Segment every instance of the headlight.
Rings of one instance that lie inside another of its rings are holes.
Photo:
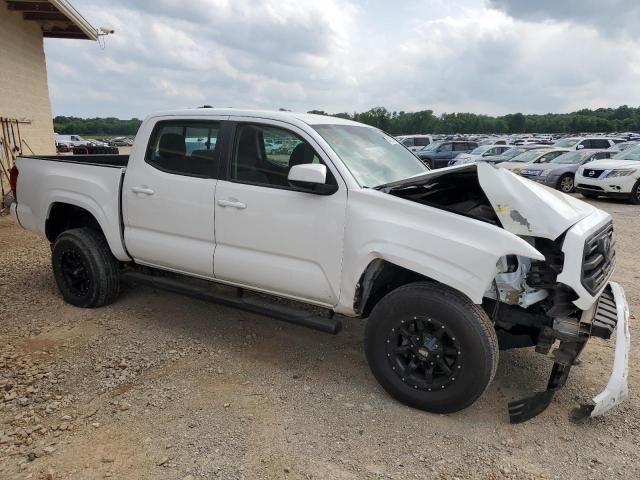
[[[606,176],[606,178],[611,178],[628,176],[634,174],[636,171],[636,169],[614,169],[616,170],[611,170]]]

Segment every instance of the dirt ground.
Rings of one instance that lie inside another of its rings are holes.
[[[569,412],[604,388],[612,365],[613,343],[592,339],[582,356],[583,364],[572,371],[568,382],[545,413],[525,424],[509,425],[506,403],[544,386],[552,363],[531,349],[502,352],[497,377],[483,397],[469,409],[453,415],[436,415],[410,409],[391,399],[372,378],[363,355],[363,321],[346,319],[343,333],[332,336],[255,315],[144,287],[126,287],[115,305],[95,310],[78,309],[64,304],[51,277],[48,243],[14,225],[8,216],[0,218],[0,479],[8,479],[271,479],[379,479],[581,479],[640,478],[640,369],[637,342],[631,355],[630,400],[601,418],[572,423]],[[625,286],[632,313],[640,311],[640,264],[637,253],[640,231],[640,208],[622,203],[595,201],[597,205],[613,214],[618,236],[618,267],[614,278]],[[640,335],[637,319],[631,319],[632,341]]]

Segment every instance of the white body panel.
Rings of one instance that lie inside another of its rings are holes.
[[[162,171],[145,162],[146,147],[156,122],[173,118],[159,116],[146,120],[137,135],[137,140],[131,155],[132,160],[127,169],[122,191],[123,203],[124,239],[130,255],[139,263],[195,275],[205,278],[213,278],[213,256],[215,248],[214,227],[214,199],[217,180],[173,174]],[[210,117],[207,119],[219,121],[227,117]]]
[[[336,193],[326,196],[231,181],[219,181],[216,191],[216,242],[214,273],[217,279],[233,284],[242,285],[325,306],[332,307],[338,304],[347,200],[347,188],[331,157],[326,155],[327,147],[319,142],[320,138],[310,134],[315,132],[281,121],[248,116],[244,117],[231,117],[232,120],[242,121],[288,129],[298,135],[314,147],[338,181],[339,189]]]
[[[120,200],[119,187],[123,169],[66,162],[57,162],[17,157],[17,167],[19,171],[17,190],[18,194],[18,202],[15,210],[17,219],[21,226],[45,237],[45,226],[52,206],[57,202],[70,204],[83,208],[92,214],[101,227],[114,255],[120,260],[125,261],[130,260],[121,238],[120,217]]]
[[[608,159],[606,160],[599,160],[591,162],[579,168],[575,177],[575,183],[591,185],[601,188],[603,192],[616,194],[625,193],[630,193],[640,177],[640,162],[636,161]],[[630,169],[636,171],[629,175],[614,177],[607,177],[611,171],[617,169]],[[584,169],[589,169],[604,170],[598,177],[584,176]]]
[[[497,272],[497,262],[500,257],[511,254],[540,259],[545,258],[528,243],[515,235],[487,223],[409,201],[370,189],[360,189],[349,193],[347,224],[345,235],[345,258],[341,302],[336,311],[345,314],[352,314],[355,289],[365,268],[373,260],[379,258],[430,277],[463,293],[476,303],[480,303]]]
[[[629,355],[631,349],[629,327],[629,309],[623,289],[617,282],[609,282],[615,300],[617,317],[616,334],[616,344],[615,348],[612,372],[605,389],[593,398],[594,407],[590,415],[593,417],[601,415],[627,399],[629,395],[628,388]]]

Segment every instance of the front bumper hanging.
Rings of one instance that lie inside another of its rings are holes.
[[[596,321],[599,321],[602,313],[602,318],[606,318],[607,313],[612,313],[615,306],[616,326],[616,344],[612,372],[606,387],[603,391],[593,398],[593,404],[585,406],[591,417],[601,415],[628,398],[628,362],[630,347],[629,318],[629,309],[622,286],[615,282],[609,282],[609,287],[613,297],[613,306],[608,299],[601,299],[596,314]]]
[[[591,335],[609,339],[615,331],[616,342],[612,372],[607,385],[603,391],[593,398],[592,403],[583,405],[574,411],[574,418],[601,415],[628,398],[628,360],[630,348],[629,319],[629,309],[622,286],[615,282],[609,282],[600,298],[594,311],[589,330]],[[586,342],[574,343],[561,340],[560,347],[556,352],[556,359],[545,392],[535,392],[532,396],[509,403],[510,423],[522,423],[542,413],[550,404],[556,391],[564,385],[570,371]]]

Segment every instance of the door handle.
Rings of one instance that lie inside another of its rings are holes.
[[[146,195],[150,196],[154,194],[153,190],[149,188],[140,186],[141,187],[132,187],[131,190],[133,193]]]
[[[247,207],[246,204],[233,199],[227,200],[221,199],[217,201],[218,205],[222,207],[230,207],[238,209],[244,209]]]

